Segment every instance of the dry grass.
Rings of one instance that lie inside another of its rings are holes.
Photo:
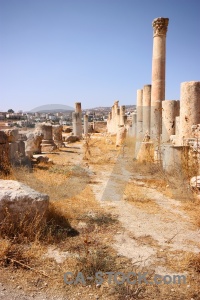
[[[138,186],[131,182],[129,182],[126,186],[124,193],[125,197],[125,199],[135,206],[151,214],[155,214],[160,212],[161,210],[160,206],[152,199],[148,198],[147,194],[144,191],[141,187],[142,186]]]
[[[200,273],[200,253],[196,254],[193,254],[190,259],[189,264],[190,267],[196,271],[194,272]]]
[[[84,147],[85,152],[84,155],[84,159],[87,160],[89,164],[98,165],[100,166],[106,164],[114,164],[117,156],[120,150],[115,148],[115,138],[117,137],[111,136],[108,137],[104,136],[98,136],[98,138],[94,137],[96,136],[90,135],[92,136],[88,136],[85,142]]]
[[[192,223],[198,228],[200,228],[200,199],[194,197],[194,201],[193,199],[192,201],[188,199],[188,201],[183,202],[181,207],[190,217]]]
[[[4,145],[1,145],[2,149],[0,149],[0,178],[4,178],[4,177],[8,178],[10,176],[11,170],[11,165],[9,161],[8,156],[6,153],[6,150],[3,149]],[[8,152],[8,149],[7,150]]]

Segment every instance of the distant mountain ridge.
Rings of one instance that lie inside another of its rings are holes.
[[[66,105],[60,104],[49,104],[45,105],[39,106],[29,111],[30,112],[32,113],[37,112],[48,113],[69,111],[73,111],[74,109],[75,108]]]

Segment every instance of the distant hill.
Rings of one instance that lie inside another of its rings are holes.
[[[68,111],[73,111],[74,109],[75,108],[66,105],[58,104],[47,104],[49,105],[45,105],[39,106],[29,111],[29,112],[34,113],[34,112],[49,113],[63,112]]]

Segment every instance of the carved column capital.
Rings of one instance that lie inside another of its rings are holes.
[[[169,20],[168,18],[164,18],[160,17],[161,18],[157,18],[153,20],[152,24],[154,31],[154,37],[159,36],[161,36],[166,35],[167,31],[167,27],[168,27]]]

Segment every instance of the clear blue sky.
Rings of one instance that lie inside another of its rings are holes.
[[[21,109],[26,111],[40,105],[59,103],[73,106],[76,101],[82,102],[82,107],[87,108],[99,106],[111,106],[115,100],[119,100],[121,105],[136,104],[136,90],[151,82],[151,76],[153,35],[152,22],[155,17],[169,17],[167,40],[166,89],[166,99],[180,99],[180,83],[184,81],[200,80],[200,0],[0,0],[0,111],[7,111],[10,107],[16,111]]]

